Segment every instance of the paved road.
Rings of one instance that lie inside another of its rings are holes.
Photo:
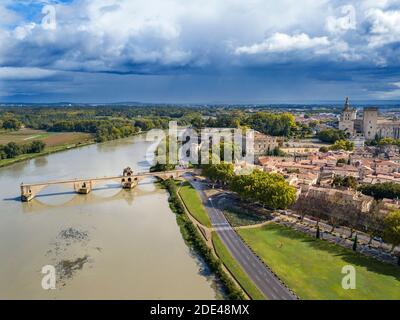
[[[190,176],[185,176],[189,181],[198,191],[208,212],[212,224],[222,241],[249,277],[257,286],[267,299],[274,300],[292,300],[297,299],[271,272],[247,246],[238,235],[234,229],[230,226],[223,213],[216,205],[216,201],[218,200],[218,196],[207,199],[202,184],[193,180]]]

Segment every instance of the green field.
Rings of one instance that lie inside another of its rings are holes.
[[[31,143],[32,141],[39,140],[44,142],[46,146],[43,152],[38,153],[22,154],[14,158],[0,160],[0,168],[20,161],[26,160],[45,155],[92,143],[93,139],[92,135],[87,133],[71,132],[67,132],[55,133],[38,130],[23,128],[18,131],[0,131],[0,144],[6,144],[10,142],[15,142],[21,145]]]
[[[31,142],[35,140],[40,140],[47,144],[45,146],[50,147],[71,144],[88,142],[92,137],[89,133],[71,132],[47,132],[42,130],[38,130],[27,128],[23,128],[17,131],[0,131],[0,144],[6,144],[10,142],[15,142],[19,144],[26,144]]]
[[[212,232],[212,241],[216,252],[218,256],[225,266],[239,283],[246,293],[254,300],[265,300],[264,296],[255,285],[232,256],[218,236],[216,232]]]
[[[207,213],[204,208],[200,197],[197,192],[192,186],[186,183],[180,189],[179,193],[185,205],[193,217],[206,227],[211,227],[211,223]]]
[[[36,130],[27,128],[23,128],[17,131],[6,131],[4,130],[0,132],[0,144],[6,144],[10,142],[23,143],[29,143],[30,141],[37,140],[41,140],[53,134],[42,130]]]
[[[301,299],[400,299],[400,267],[386,264],[325,241],[317,239],[285,227],[273,223],[259,228],[243,229],[238,231],[245,241],[287,285],[297,293]],[[341,285],[342,280],[345,275],[341,273],[342,267],[350,264],[356,268],[356,289],[344,290]]]

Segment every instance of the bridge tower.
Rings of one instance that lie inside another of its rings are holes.
[[[123,188],[126,189],[131,189],[135,187],[138,183],[138,178],[134,176],[134,174],[133,170],[129,167],[128,167],[123,170],[123,176],[121,179],[121,183]]]

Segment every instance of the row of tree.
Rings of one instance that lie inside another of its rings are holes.
[[[389,137],[385,138],[380,138],[377,134],[374,139],[366,142],[367,145],[376,146],[390,146],[388,145],[399,146],[400,148],[400,139],[394,139]]]
[[[330,147],[324,146],[323,146],[318,150],[321,152],[328,152],[329,150],[336,151],[342,150],[347,151],[353,151],[355,147],[354,143],[348,140],[336,140],[333,145],[329,146]]]
[[[350,227],[350,239],[356,230],[361,230],[369,234],[371,243],[374,236],[383,236],[385,241],[392,244],[392,251],[396,245],[400,245],[400,211],[392,211],[386,216],[382,213],[381,209],[382,204],[378,201],[374,202],[371,208],[368,212],[363,212],[357,205],[350,203],[345,204],[340,201],[336,201],[332,199],[320,197],[315,197],[308,194],[302,194],[296,202],[293,208],[304,217],[306,214],[317,218],[318,224],[320,219],[326,219],[332,227],[331,232],[340,225],[344,225]]]
[[[295,117],[291,114],[286,112],[282,113],[276,113],[261,111],[254,113],[247,113],[237,110],[230,110],[221,113],[217,113],[215,117],[206,117],[200,112],[192,112],[182,117],[178,123],[185,125],[191,125],[196,128],[208,127],[225,128],[237,128],[241,127],[253,129],[268,135],[277,136],[283,136],[287,137],[298,133],[299,134],[306,135],[313,131],[309,127],[296,124]]]
[[[364,184],[359,186],[358,189],[360,191],[364,194],[370,196],[371,196],[378,200],[386,198],[389,199],[400,199],[400,184],[391,182],[384,182],[386,183],[368,184]]]
[[[101,142],[120,138],[127,137],[139,131],[139,129],[135,127],[130,123],[126,121],[116,120],[118,121],[102,120],[68,120],[56,122],[46,128],[48,131],[61,132],[82,132],[95,134],[94,135],[97,142]]]
[[[317,135],[318,139],[323,142],[330,143],[334,143],[339,140],[346,140],[347,136],[347,135],[344,131],[340,130],[332,129],[328,129],[324,130],[321,130]]]
[[[249,174],[234,175],[233,164],[219,164],[217,165],[205,165],[203,168],[203,175],[210,179],[212,181],[221,183],[229,186],[230,189],[238,194],[243,200],[256,202],[270,209],[285,209],[296,201],[296,189],[288,184],[281,174],[273,173],[267,173],[256,169]]]
[[[8,144],[4,145],[0,145],[0,159],[7,159],[14,158],[20,155],[28,153],[39,153],[43,151],[45,147],[45,143],[41,141],[37,140],[35,140],[28,144],[25,144],[21,145],[14,142],[9,142]]]

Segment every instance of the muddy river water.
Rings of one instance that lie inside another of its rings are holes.
[[[169,208],[167,192],[156,185],[153,178],[144,179],[134,190],[122,190],[117,182],[110,181],[98,186],[89,195],[76,195],[70,186],[53,186],[46,188],[30,203],[19,202],[19,184],[69,178],[113,176],[121,174],[124,167],[130,166],[136,171],[147,171],[150,165],[146,160],[150,144],[140,135],[131,138],[83,147],[19,163],[0,169],[0,299],[212,299],[220,297],[216,282],[200,259],[192,253],[183,240],[174,215]],[[56,290],[46,290],[42,289],[42,266],[53,265],[56,271]]]

